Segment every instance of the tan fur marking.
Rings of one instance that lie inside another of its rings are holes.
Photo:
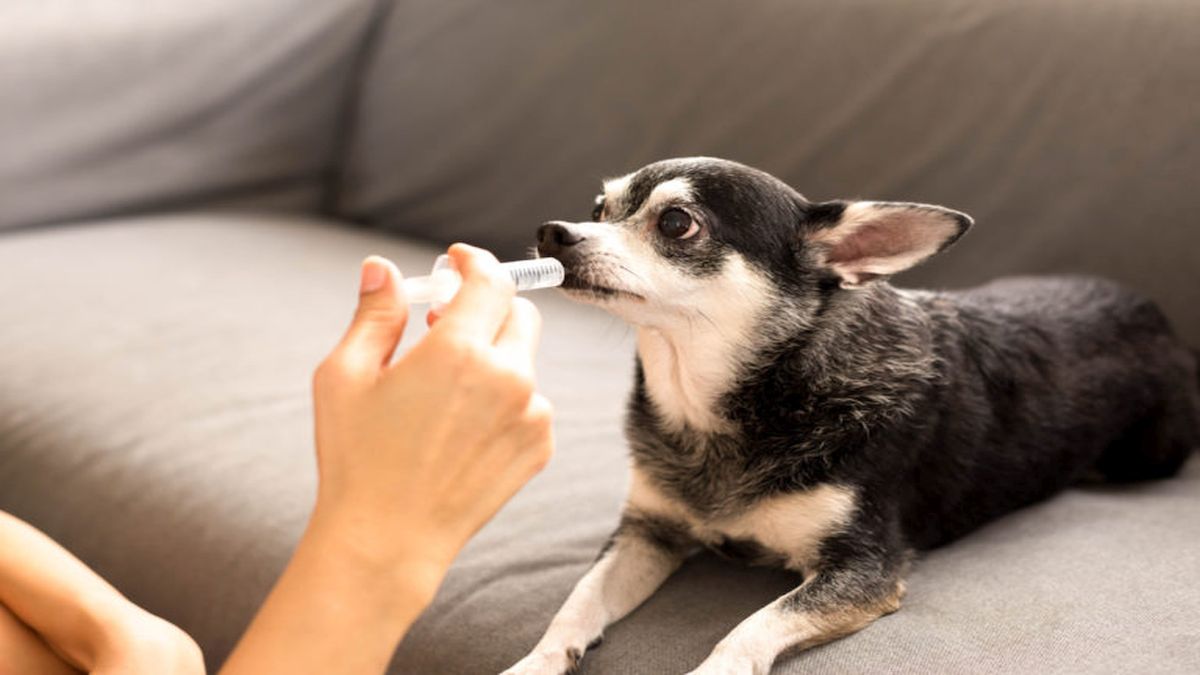
[[[797,649],[807,649],[855,633],[881,617],[899,610],[906,591],[905,583],[900,580],[889,594],[868,605],[843,607],[820,613],[808,613],[811,625],[818,631],[818,635],[797,645]]]
[[[766,675],[779,654],[813,647],[856,632],[880,617],[899,609],[904,590],[903,582],[898,582],[891,593],[875,602],[862,606],[842,607],[821,612],[792,612],[782,608],[787,596],[783,596],[744,620],[716,646],[708,658],[694,671],[692,675],[723,675],[736,672]]]
[[[634,174],[630,173],[623,176],[602,181],[606,204],[606,212],[610,214],[618,211],[623,202],[630,180]]]
[[[680,502],[663,493],[650,478],[635,468],[631,472],[627,509],[672,520],[683,524],[698,541],[708,544],[716,543],[725,538],[753,540],[770,550],[785,556],[791,569],[802,571],[813,566],[819,542],[848,523],[857,504],[857,494],[849,488],[827,484],[802,492],[781,495],[764,499],[738,515],[703,521]]]

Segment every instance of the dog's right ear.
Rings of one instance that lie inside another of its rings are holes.
[[[814,220],[806,225],[802,236],[817,254],[819,263],[838,275],[844,287],[854,287],[910,268],[946,248],[964,234],[974,221],[963,213],[935,205],[901,202],[839,201],[812,204]]]

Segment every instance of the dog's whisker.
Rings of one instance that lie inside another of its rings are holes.
[[[644,284],[649,284],[643,276],[627,266],[627,265],[618,262],[618,266],[623,270],[627,272],[635,278]]]

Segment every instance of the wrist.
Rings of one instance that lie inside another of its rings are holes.
[[[424,537],[417,532],[396,527],[384,527],[375,524],[372,519],[341,509],[323,508],[318,504],[301,541],[300,548],[308,549],[327,564],[335,566],[344,579],[361,587],[388,605],[383,611],[410,621],[431,603],[453,559],[454,552],[441,537]]]

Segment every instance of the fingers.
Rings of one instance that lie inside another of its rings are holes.
[[[523,373],[532,376],[535,356],[539,341],[541,328],[541,316],[532,302],[520,297],[511,300],[509,317],[501,327],[494,343],[497,350],[506,356],[504,357]]]
[[[334,350],[339,359],[350,368],[376,370],[389,362],[403,333],[407,321],[408,307],[400,282],[400,273],[390,261],[377,256],[370,256],[362,262],[359,303],[350,326],[341,342]]]
[[[455,334],[459,336],[491,343],[509,314],[511,301],[515,294],[515,287],[511,279],[491,253],[465,244],[455,244],[447,251],[463,280],[460,289],[448,305],[441,312],[430,332],[437,331]]]

